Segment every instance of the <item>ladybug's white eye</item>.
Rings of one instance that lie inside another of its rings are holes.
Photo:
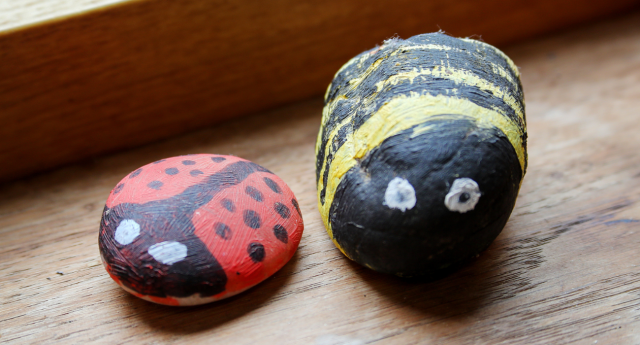
[[[158,261],[162,263],[167,265],[171,265],[175,263],[183,260],[187,255],[187,246],[181,243],[173,241],[167,241],[159,243],[153,245],[148,249],[148,253],[154,257]]]
[[[140,233],[140,227],[138,223],[131,219],[126,219],[121,221],[117,228],[115,232],[115,240],[122,245],[127,245],[133,242],[133,241]]]
[[[445,206],[451,211],[463,213],[474,209],[481,195],[478,184],[473,180],[469,178],[457,178],[453,183],[448,193],[445,198]]]

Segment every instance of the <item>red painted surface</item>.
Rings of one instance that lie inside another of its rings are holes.
[[[215,194],[210,201],[196,210],[191,220],[195,228],[195,233],[218,261],[224,270],[228,280],[224,291],[214,296],[205,298],[203,303],[231,296],[247,289],[259,283],[276,272],[289,261],[297,249],[303,230],[303,221],[293,193],[281,179],[272,173],[259,171],[251,174],[239,184],[226,188]],[[122,203],[135,203],[142,204],[150,201],[163,200],[181,193],[190,186],[203,182],[206,178],[239,161],[247,161],[238,157],[203,154],[175,157],[148,164],[124,177],[108,197],[106,205],[110,208]],[[260,216],[261,224],[257,229],[250,227],[243,219],[243,210],[253,210]],[[261,243],[264,247],[264,260],[257,262],[248,254],[248,248],[253,243]],[[170,297],[166,297],[138,296],[157,303],[173,305],[179,304],[179,300]],[[216,233],[216,223],[225,223],[231,230],[230,238],[226,239]],[[278,238],[274,233],[274,227],[279,225],[286,229],[287,241]],[[221,203],[225,199],[231,200],[236,208],[231,212]],[[248,187],[260,191],[259,202],[247,192]],[[277,203],[285,205],[288,211],[278,212],[275,207]],[[277,184],[276,192],[265,181],[266,177]],[[155,181],[159,181],[163,185],[158,189],[149,188]],[[112,275],[116,282],[122,283]],[[288,217],[283,217],[280,213],[284,213]]]

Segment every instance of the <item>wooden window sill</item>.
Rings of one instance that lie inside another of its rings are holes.
[[[383,2],[362,0],[301,2],[294,0],[281,0],[262,2],[205,0],[58,0],[40,1],[0,0],[0,157],[0,161],[7,162],[0,171],[0,183],[91,157],[132,147],[191,131],[235,117],[283,105],[323,93],[336,70],[352,56],[396,34],[403,37],[442,29],[455,36],[480,35],[488,43],[503,45],[636,7],[635,0],[592,0],[577,6],[573,0],[492,1],[402,0]]]
[[[567,343],[636,344],[640,333],[639,274],[640,170],[640,122],[636,116],[640,105],[640,12],[623,18],[512,46],[505,50],[521,68],[527,103],[530,163],[515,210],[503,233],[475,262],[447,278],[431,283],[407,281],[376,273],[349,261],[334,247],[325,232],[317,210],[314,181],[314,145],[322,107],[321,96],[211,127],[180,137],[68,167],[6,185],[0,189],[0,341],[11,343],[163,343],[358,344],[459,343],[558,344]],[[193,308],[178,308],[155,305],[132,297],[111,281],[100,263],[97,242],[98,223],[107,194],[124,175],[138,167],[163,157],[198,152],[236,154],[272,169],[290,185],[300,202],[306,227],[298,252],[284,268],[259,286],[228,300]]]

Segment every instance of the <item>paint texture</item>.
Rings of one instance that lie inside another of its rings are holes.
[[[127,291],[139,297],[156,303],[172,305],[191,305],[207,303],[237,294],[259,283],[274,273],[290,260],[298,246],[303,230],[303,221],[295,196],[284,182],[270,171],[256,164],[237,157],[205,154],[167,158],[144,166],[122,179],[108,197],[101,221],[99,239],[100,253],[107,271],[113,279]]]
[[[458,266],[485,249],[503,228],[513,208],[527,164],[525,106],[518,70],[507,56],[492,46],[469,39],[458,39],[439,33],[414,36],[406,40],[393,39],[376,48],[356,56],[340,69],[326,92],[322,123],[316,146],[316,179],[320,212],[328,233],[338,248],[351,259],[376,270],[403,276],[432,275]]]

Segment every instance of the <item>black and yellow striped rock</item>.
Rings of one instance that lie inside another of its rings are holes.
[[[514,206],[527,163],[524,100],[518,69],[508,57],[490,45],[470,39],[458,39],[439,33],[414,36],[406,40],[393,39],[350,60],[337,73],[326,94],[322,123],[316,146],[319,208],[328,233],[336,245],[347,257],[375,270],[405,276],[436,276],[454,269],[486,249],[504,227]]]

